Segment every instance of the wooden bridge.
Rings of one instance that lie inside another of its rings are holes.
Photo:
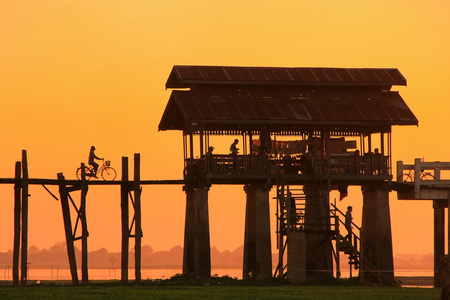
[[[448,209],[450,206],[450,176],[448,176],[450,168],[450,162],[423,162],[420,158],[416,158],[413,164],[404,164],[402,160],[397,162],[397,182],[394,183],[394,188],[397,192],[399,200],[417,201],[428,200],[432,201],[434,214],[434,283],[436,287],[442,287],[444,274],[442,272],[445,255],[445,223],[446,225],[445,209],[447,209],[448,236],[447,237],[448,249],[450,249],[450,211]]]
[[[73,284],[79,284],[75,254],[74,241],[81,240],[81,255],[82,284],[88,283],[88,260],[87,241],[88,235],[85,209],[87,193],[90,185],[119,185],[121,189],[121,198],[122,246],[121,281],[124,283],[128,282],[129,240],[135,238],[135,282],[141,282],[141,240],[142,236],[141,221],[141,201],[142,185],[172,185],[185,184],[185,180],[140,180],[140,154],[134,154],[134,179],[129,181],[128,162],[128,157],[122,157],[122,178],[118,181],[88,181],[86,174],[82,171],[82,180],[74,180],[66,179],[62,173],[57,173],[57,179],[44,179],[28,178],[27,152],[22,150],[22,160],[15,163],[15,178],[0,178],[0,184],[14,184],[14,243],[12,268],[14,285],[27,285],[28,219],[28,200],[29,194],[28,189],[30,185],[42,185],[52,197],[61,202],[62,211],[64,222],[67,249],[72,280]],[[59,186],[59,197],[55,195],[45,186]],[[81,191],[81,197],[78,203],[70,194],[76,191]],[[76,219],[73,223],[71,219],[71,209],[75,210]],[[129,217],[130,209],[134,210],[134,214],[130,222]],[[80,169],[85,170],[83,163]]]

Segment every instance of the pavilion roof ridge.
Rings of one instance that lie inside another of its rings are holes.
[[[406,79],[397,68],[345,68],[323,67],[254,67],[220,66],[182,65],[175,65],[172,70],[166,83],[166,88],[189,88],[195,85],[203,84],[204,85],[282,85],[315,86],[370,86],[389,87],[393,85],[406,85]]]

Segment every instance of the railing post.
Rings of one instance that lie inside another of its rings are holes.
[[[421,160],[420,158],[416,158],[415,160],[414,179],[414,189],[415,197],[419,199],[420,199],[420,195],[421,175]]]
[[[397,161],[397,171],[396,169],[397,174],[396,178],[398,182],[403,182],[403,161]]]

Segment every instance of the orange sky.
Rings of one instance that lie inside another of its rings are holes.
[[[157,128],[170,94],[164,86],[173,64],[250,66],[398,68],[408,81],[408,87],[396,87],[419,120],[419,127],[395,127],[393,131],[393,161],[401,160],[412,164],[415,157],[424,157],[426,161],[450,161],[448,150],[450,98],[450,2],[444,0],[426,1],[355,1],[320,0],[316,1],[240,1],[128,0],[55,0],[27,1],[0,1],[0,72],[1,130],[0,177],[14,177],[14,163],[21,159],[21,149],[28,150],[30,178],[55,178],[58,171],[73,179],[80,162],[86,162],[90,145],[96,145],[98,155],[110,159],[114,167],[120,171],[121,156],[129,156],[131,166],[134,153],[141,153],[141,179],[182,179],[182,136],[180,132],[158,132]],[[143,244],[150,244],[156,251],[183,244],[185,195],[180,186],[143,186]],[[398,201],[394,191],[391,195],[391,217],[393,233],[394,253],[428,253],[433,251],[432,208],[430,201],[414,202]],[[243,244],[245,196],[242,186],[213,186],[209,195],[211,244],[222,250],[232,250]],[[89,189],[87,209],[90,251],[105,247],[112,251],[120,250],[120,195],[118,187],[93,187]],[[53,199],[41,186],[31,186],[29,244],[43,249],[64,240],[64,235],[60,203]],[[0,252],[13,248],[13,186],[0,185]],[[355,221],[360,222],[362,198],[359,187],[350,188],[350,196],[338,204],[343,211],[347,205],[353,205]],[[216,153],[227,153],[232,137],[212,138]],[[275,219],[273,214],[272,234],[275,239]],[[271,199],[271,210],[275,213],[275,201]],[[57,187],[50,187],[57,194]]]

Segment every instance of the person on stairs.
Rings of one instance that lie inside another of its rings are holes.
[[[348,233],[345,237],[345,239],[349,241],[351,245],[352,233],[352,218],[353,220],[352,213],[352,206],[348,206],[347,209],[347,211],[345,215],[345,228],[347,229]]]

